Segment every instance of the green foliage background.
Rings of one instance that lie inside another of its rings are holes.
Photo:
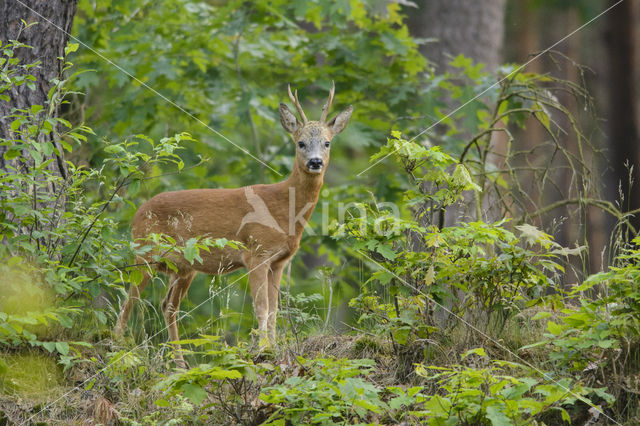
[[[213,4],[166,0],[152,7],[143,2],[80,3],[75,23],[77,37],[93,49],[80,49],[73,62],[86,73],[79,75],[72,85],[87,95],[76,98],[71,106],[81,109],[99,137],[89,143],[87,157],[90,164],[99,164],[105,156],[99,147],[102,138],[120,140],[142,132],[155,139],[187,130],[193,137],[182,154],[188,173],[145,180],[138,193],[129,193],[132,203],[112,207],[124,234],[139,202],[162,190],[204,187],[229,187],[282,180],[291,168],[294,146],[280,125],[276,106],[287,99],[286,84],[298,89],[308,116],[317,117],[332,80],[336,82],[335,112],[353,103],[356,107],[350,124],[334,145],[331,168],[321,202],[329,201],[331,218],[337,215],[336,201],[348,202],[368,195],[363,189],[370,183],[389,196],[396,182],[380,169],[360,180],[363,186],[353,184],[354,174],[367,167],[369,153],[374,152],[394,125],[412,132],[427,124],[418,118],[437,104],[434,95],[420,96],[431,77],[425,60],[416,49],[420,41],[411,38],[395,3],[329,2],[228,2]],[[335,267],[341,263],[338,244],[326,237],[305,238],[303,250],[328,254]],[[295,291],[312,292],[317,279],[298,256],[294,267]],[[192,287],[189,299],[196,301],[207,298],[207,278],[199,277]],[[346,300],[357,291],[357,281],[349,285],[339,280],[335,295]],[[246,288],[239,287],[234,296],[248,302]],[[244,148],[263,161],[266,166],[242,153]],[[320,220],[317,212],[311,227],[318,231]],[[205,316],[211,315],[211,306],[198,312]],[[238,309],[237,303],[230,311],[251,311],[250,307]],[[162,170],[153,169],[148,175],[162,175]],[[203,157],[210,161],[193,168]]]

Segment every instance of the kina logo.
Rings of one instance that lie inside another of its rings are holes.
[[[255,193],[252,187],[245,187],[245,195],[248,203],[253,209],[253,211],[248,213],[242,218],[241,223],[236,235],[238,235],[241,229],[247,224],[251,224],[253,223],[262,225],[275,230],[281,233],[285,233],[274,218],[263,199]]]

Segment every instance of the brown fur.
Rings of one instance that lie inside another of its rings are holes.
[[[307,121],[304,116],[302,124],[285,105],[281,103],[279,111],[283,127],[292,134],[295,143],[305,142],[305,149],[296,147],[296,158],[290,178],[278,183],[230,189],[199,189],[165,192],[157,195],[142,205],[134,216],[132,227],[133,239],[141,239],[152,233],[162,233],[172,237],[180,244],[193,237],[225,238],[242,242],[246,248],[239,250],[228,248],[199,252],[204,262],[191,264],[181,257],[171,259],[178,268],[177,274],[160,265],[153,265],[150,254],[139,261],[147,262],[157,270],[170,274],[169,288],[162,307],[171,342],[179,339],[176,321],[180,304],[197,272],[219,275],[244,267],[248,273],[261,344],[275,341],[280,280],[285,266],[298,249],[304,227],[316,205],[329,159],[329,148],[324,145],[346,126],[352,111],[350,107],[328,122]],[[131,286],[128,299],[121,310],[115,330],[118,335],[123,334],[131,311],[151,277],[145,270],[143,281],[137,286]],[[312,170],[308,164],[312,158],[324,164],[320,170]],[[185,364],[177,346],[176,360],[180,366]],[[268,214],[264,214],[260,206],[266,206]],[[294,222],[294,217],[303,218]],[[296,107],[300,108],[296,98]]]

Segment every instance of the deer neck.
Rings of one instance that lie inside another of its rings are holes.
[[[293,170],[290,176],[286,181],[289,188],[292,188],[295,195],[295,209],[298,213],[310,203],[314,204],[309,210],[309,217],[318,200],[323,183],[324,171],[326,168],[320,173],[316,174],[312,174],[301,170],[297,164],[294,164]]]
[[[304,230],[304,226],[309,220],[317,203],[323,182],[324,171],[318,174],[311,174],[299,169],[298,165],[294,163],[294,167],[290,177],[286,180],[281,182],[280,186],[286,193],[285,197],[286,201],[286,216],[288,220],[286,224],[288,234],[295,240],[299,241]]]

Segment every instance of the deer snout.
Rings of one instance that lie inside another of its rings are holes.
[[[307,164],[307,168],[311,171],[315,172],[319,172],[322,168],[324,164],[323,160],[320,158],[312,158],[308,160]]]

